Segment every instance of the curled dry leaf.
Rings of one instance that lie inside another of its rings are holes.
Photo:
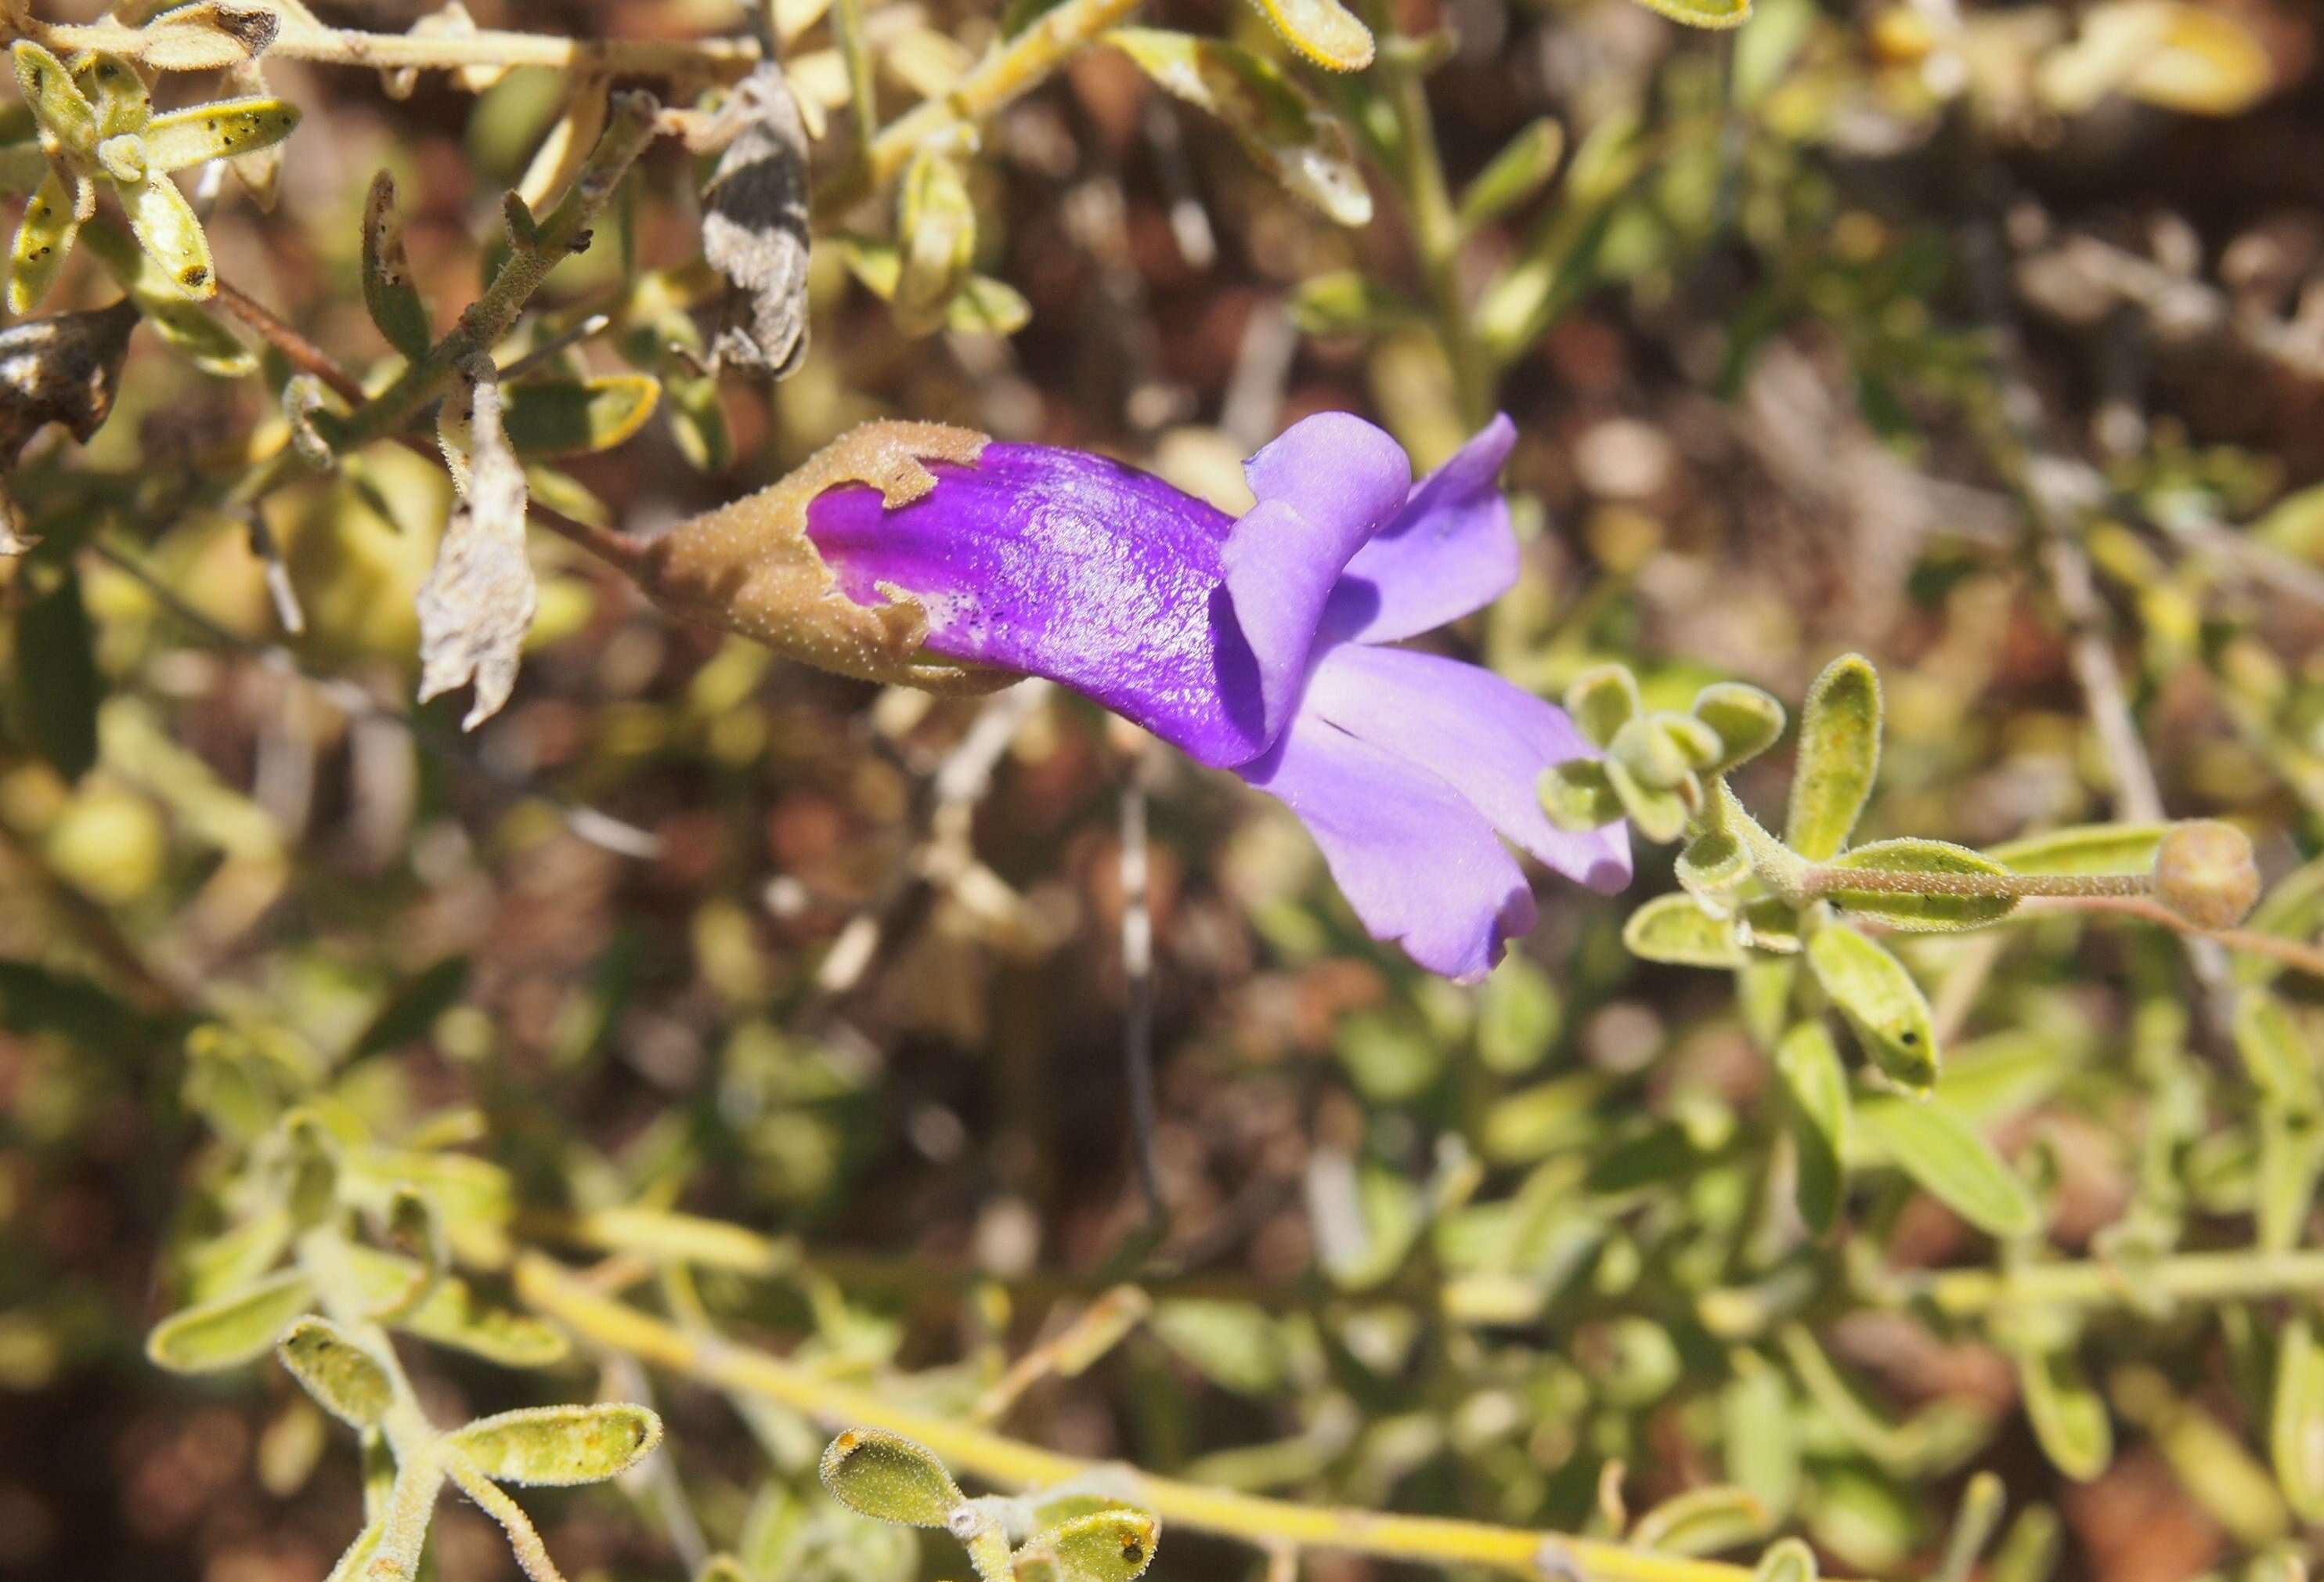
[[[76,439],[86,442],[104,422],[113,403],[130,334],[139,317],[134,307],[124,301],[101,310],[72,312],[24,320],[0,331],[0,472],[11,467],[22,448],[43,425],[61,422]]]
[[[157,16],[143,32],[142,59],[158,70],[188,71],[222,69],[254,60],[272,46],[280,30],[280,17],[271,5],[232,0],[202,0],[197,4],[181,6]]]
[[[714,368],[736,365],[776,380],[796,371],[808,347],[806,291],[808,260],[807,136],[797,103],[779,67],[761,66],[736,86],[715,134],[724,148],[704,192],[703,242],[706,259],[729,282],[708,360]]]
[[[468,449],[464,497],[451,515],[435,565],[418,593],[422,672],[418,697],[421,702],[474,680],[475,699],[462,727],[472,730],[503,707],[514,685],[523,642],[536,613],[537,587],[525,547],[526,486],[522,471],[504,435],[496,376],[488,361],[476,357],[462,367],[469,389]]]

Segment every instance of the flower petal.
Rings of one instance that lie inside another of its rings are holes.
[[[1324,614],[1323,625],[1330,634],[1369,643],[1393,641],[1424,633],[1489,603],[1513,586],[1518,572],[1518,550],[1497,477],[1514,445],[1517,431],[1507,415],[1499,415],[1452,458],[1418,484],[1397,517],[1370,539],[1350,561]]]
[[[1221,557],[1232,519],[1155,477],[1100,456],[1039,446],[989,444],[973,467],[936,466],[937,487],[915,503],[887,511],[875,490],[837,489],[816,498],[808,511],[809,536],[848,599],[877,606],[897,592],[917,600],[927,616],[927,649],[950,658],[1047,676],[1081,691],[1214,767],[1246,762],[1268,745],[1256,665],[1221,588]]]
[[[1299,421],[1253,456],[1244,468],[1258,504],[1236,523],[1225,544],[1222,565],[1228,597],[1256,663],[1265,740],[1271,741],[1296,706],[1321,618],[1342,570],[1377,529],[1402,509],[1410,487],[1410,462],[1388,433],[1349,413],[1326,412]]]
[[[1418,965],[1458,981],[1477,981],[1496,965],[1506,938],[1529,930],[1537,917],[1533,896],[1520,868],[1484,818],[1449,784],[1428,771],[1344,733],[1313,713],[1303,709],[1268,754],[1235,772],[1282,800],[1300,817],[1322,849],[1333,876],[1368,930],[1379,939],[1397,940]]]
[[[1584,835],[1560,831],[1545,815],[1536,788],[1542,772],[1554,763],[1600,755],[1563,711],[1484,669],[1433,654],[1361,644],[1331,647],[1314,666],[1302,708],[1370,745],[1440,776],[1506,837],[1562,874],[1608,894],[1626,886],[1632,874],[1628,829],[1618,821]]]

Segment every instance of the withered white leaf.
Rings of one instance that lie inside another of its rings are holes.
[[[52,421],[63,424],[77,440],[87,442],[109,414],[131,332],[139,319],[135,306],[124,301],[101,310],[71,312],[25,319],[0,330],[0,473],[11,467],[22,448],[41,428]]]
[[[808,164],[807,135],[797,103],[780,66],[770,63],[759,66],[733,90],[733,97],[715,118],[724,149],[703,193],[703,243],[706,258],[729,283],[708,359],[712,368],[735,365],[779,380],[796,371],[807,348]]]
[[[523,472],[504,434],[496,373],[488,359],[477,356],[463,365],[462,376],[468,389],[467,453],[462,499],[450,516],[436,560],[418,596],[422,671],[418,697],[422,702],[473,680],[475,696],[462,727],[471,730],[500,710],[512,691],[524,640],[536,615],[537,587],[526,551],[525,520],[527,495]]]

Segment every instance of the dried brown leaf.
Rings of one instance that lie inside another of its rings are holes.
[[[87,441],[104,422],[113,403],[130,334],[139,317],[134,307],[124,301],[102,310],[72,312],[26,319],[0,331],[0,472],[12,466],[22,447],[42,427],[52,421],[63,424],[77,440]]]
[[[729,283],[708,360],[714,368],[734,365],[778,380],[796,371],[807,348],[808,166],[807,134],[797,103],[780,67],[766,64],[738,84],[717,120],[733,128],[703,194],[703,243],[706,258]]]
[[[422,672],[418,697],[425,700],[474,680],[475,698],[462,728],[471,730],[502,708],[513,689],[523,643],[537,610],[537,587],[525,549],[526,486],[523,472],[504,435],[497,377],[488,360],[478,356],[462,367],[468,392],[466,467],[456,472],[465,496],[452,513],[434,566],[418,595]]]

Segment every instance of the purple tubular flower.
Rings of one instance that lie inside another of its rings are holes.
[[[1536,916],[1530,887],[1502,837],[1564,875],[1609,893],[1630,878],[1627,830],[1618,823],[1582,836],[1555,829],[1542,812],[1534,788],[1544,768],[1595,752],[1562,711],[1485,670],[1390,645],[1490,603],[1516,580],[1518,554],[1497,479],[1516,433],[1499,417],[1441,468],[1414,486],[1405,454],[1385,432],[1344,412],[1307,418],[1260,450],[1245,467],[1257,504],[1237,520],[1147,474],[1083,451],[991,443],[970,464],[934,464],[935,488],[894,509],[870,487],[835,488],[808,505],[806,533],[846,598],[866,606],[907,597],[926,615],[925,650],[944,659],[1052,678],[1283,800],[1306,823],[1356,912],[1375,937],[1398,940],[1423,967],[1464,982],[1480,978]]]

